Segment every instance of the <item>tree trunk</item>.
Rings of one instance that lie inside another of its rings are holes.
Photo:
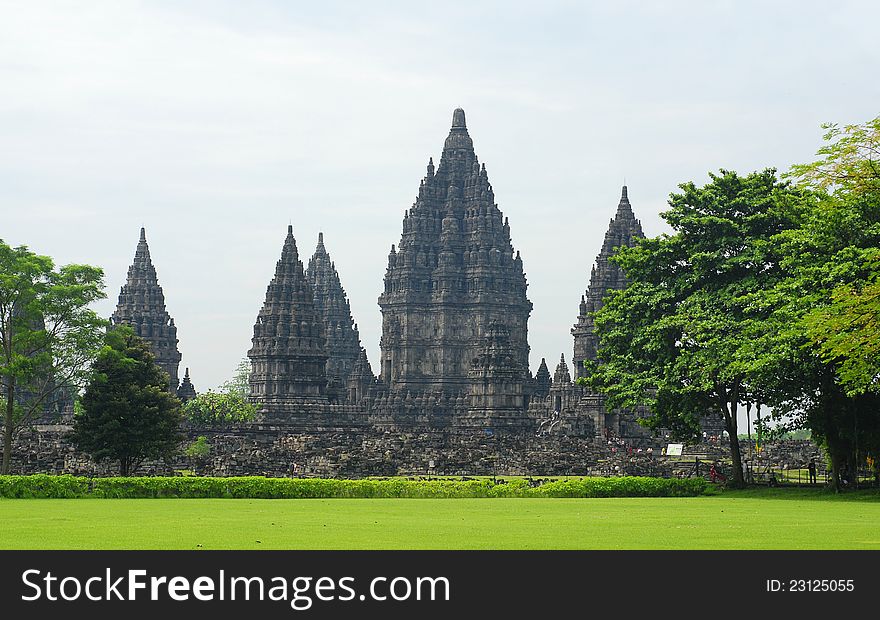
[[[734,389],[731,394],[731,401],[724,401],[722,410],[726,428],[729,437],[732,463],[732,474],[733,478],[730,486],[734,488],[743,488],[746,486],[743,473],[741,453],[737,435],[736,409],[738,400],[737,396],[738,390]]]
[[[752,403],[747,401],[746,406],[747,430],[747,434],[749,450],[749,459],[751,459],[752,452],[752,448],[751,425],[751,418],[750,414],[752,405]]]
[[[829,487],[836,492],[840,492],[841,488],[841,479],[840,474],[846,457],[842,453],[839,443],[837,439],[829,436],[826,440],[828,447],[829,456],[831,461],[831,476],[829,482]]]
[[[731,453],[733,482],[730,486],[734,488],[743,488],[746,486],[743,474],[741,452],[737,436],[737,430],[735,421],[732,421],[732,416],[725,412],[725,422],[730,440],[730,445]]]
[[[6,475],[10,473],[11,467],[12,442],[14,427],[14,400],[15,392],[14,387],[15,383],[14,378],[10,377],[6,386],[6,404],[4,420],[2,465],[0,465],[0,474]]]

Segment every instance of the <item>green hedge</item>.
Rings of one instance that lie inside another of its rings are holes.
[[[265,499],[350,498],[457,498],[536,497],[583,498],[604,497],[680,497],[701,495],[707,486],[703,478],[685,479],[671,479],[640,477],[584,478],[563,479],[533,487],[525,480],[520,479],[497,483],[489,480],[412,480],[403,478],[354,480],[310,478],[301,479],[253,477],[126,477],[88,478],[69,475],[33,475],[29,476],[0,476],[0,498],[242,498]]]

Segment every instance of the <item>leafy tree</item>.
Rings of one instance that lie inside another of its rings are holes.
[[[773,239],[787,275],[763,300],[773,311],[763,341],[763,359],[768,360],[765,373],[759,378],[777,419],[784,419],[787,428],[809,428],[813,436],[825,445],[832,467],[831,487],[840,488],[842,472],[855,470],[864,456],[880,456],[880,395],[878,391],[880,336],[877,329],[880,318],[880,180],[876,165],[880,120],[876,119],[863,126],[850,126],[841,131],[832,125],[817,162],[793,167],[791,175],[804,187],[820,191],[820,199],[804,216],[798,227],[780,233]]]
[[[181,431],[180,401],[168,391],[168,376],[156,363],[148,343],[138,337],[128,326],[117,326],[107,333],[105,346],[101,350],[93,367],[93,377],[82,398],[83,413],[75,417],[71,440],[77,448],[89,454],[98,462],[109,460],[120,461],[120,475],[126,476],[136,471],[144,460],[171,456],[183,438]]]
[[[880,389],[880,116],[862,125],[848,125],[842,129],[832,124],[826,124],[825,145],[818,152],[820,158],[812,163],[793,166],[790,175],[802,185],[821,189],[827,193],[821,208],[793,241],[795,252],[809,251],[805,256],[792,255],[792,262],[813,281],[822,283],[824,295],[805,317],[808,338],[817,347],[825,363],[838,363],[838,375],[848,394],[854,395]]]
[[[200,461],[206,459],[210,453],[210,444],[205,436],[199,436],[196,440],[186,448],[185,453],[187,457]]]
[[[857,395],[872,391],[880,391],[880,249],[877,249],[877,259],[873,267],[874,272],[866,284],[855,283],[837,287],[831,292],[829,303],[811,312],[804,318],[808,336],[817,347],[823,359],[828,362],[839,361],[838,372],[840,382],[849,395]]]
[[[235,393],[220,393],[208,391],[197,396],[183,405],[183,412],[186,420],[194,426],[206,427],[251,421],[256,416],[256,407]]]
[[[208,391],[187,402],[182,409],[188,422],[196,426],[206,427],[251,421],[256,417],[257,407],[248,401],[249,391],[250,361],[245,358],[239,362],[232,379],[221,384],[219,392]]]
[[[250,396],[250,386],[249,381],[251,370],[251,364],[249,358],[242,358],[236,368],[233,377],[220,386],[220,391],[227,394],[234,394],[240,396],[244,401]]]
[[[28,425],[61,389],[72,391],[85,381],[89,364],[99,350],[106,322],[88,307],[90,303],[105,297],[102,269],[86,265],[67,265],[56,269],[51,258],[32,253],[24,246],[13,248],[0,240],[0,384],[2,388],[3,422],[3,454],[0,473],[10,473],[13,437],[22,428]]]
[[[828,143],[818,150],[819,159],[813,162],[793,166],[788,176],[795,178],[803,185],[837,194],[876,194],[880,189],[880,116],[861,125],[847,125],[842,128],[837,124],[831,123],[822,126],[827,130],[823,138]]]
[[[630,282],[625,290],[612,293],[595,317],[599,338],[599,364],[592,364],[587,383],[606,394],[611,408],[650,404],[652,415],[645,423],[653,428],[670,428],[678,437],[696,436],[701,415],[721,415],[731,442],[734,486],[744,485],[736,419],[737,405],[759,399],[749,379],[758,370],[753,340],[761,335],[769,310],[754,302],[757,296],[780,278],[779,259],[769,241],[773,235],[793,226],[798,205],[808,199],[805,193],[778,181],[772,169],[742,177],[723,169],[719,175],[710,174],[711,182],[702,188],[688,182],[679,186],[683,193],[670,195],[669,210],[662,214],[675,233],[641,241],[635,248],[620,248],[613,260],[620,264]]]

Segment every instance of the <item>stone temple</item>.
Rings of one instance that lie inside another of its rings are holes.
[[[521,258],[511,247],[510,226],[495,203],[485,164],[480,165],[466,126],[464,110],[457,109],[436,170],[431,159],[414,204],[404,215],[402,236],[397,247],[392,245],[379,304],[383,316],[380,380],[390,391],[436,391],[452,394],[468,391],[471,361],[481,352],[481,340],[489,334],[489,326],[497,321],[507,326],[511,362],[527,369],[528,363],[527,323],[532,306],[526,295],[527,286]]]
[[[335,267],[324,245],[323,233],[319,233],[318,243],[314,253],[310,259],[305,274],[314,296],[314,306],[323,323],[328,358],[326,364],[327,391],[332,399],[339,399],[346,389],[349,377],[361,355],[362,350],[358,329],[352,318],[349,302]]]
[[[174,393],[178,393],[179,382],[179,364],[182,358],[178,348],[177,328],[173,319],[166,310],[164,294],[158,282],[157,272],[152,262],[144,228],[140,228],[140,236],[133,262],[129,268],[126,282],[121,288],[116,309],[110,318],[113,325],[130,325],[136,334],[150,343],[157,365],[169,375],[169,389]],[[195,392],[189,379],[188,368],[186,379],[181,395],[185,401],[194,396]]]
[[[273,277],[254,328],[253,345],[248,354],[252,364],[251,399],[260,406],[264,420],[307,428],[440,429],[448,431],[502,433],[564,433],[595,438],[622,432],[644,435],[635,421],[637,413],[605,412],[601,397],[574,383],[584,359],[596,358],[591,312],[599,308],[606,292],[626,286],[622,272],[609,259],[618,247],[632,245],[643,234],[624,190],[580,307],[575,339],[574,378],[563,357],[552,376],[544,359],[534,377],[529,369],[528,319],[532,309],[521,255],[511,244],[511,225],[497,205],[485,164],[479,163],[462,109],[456,109],[437,166],[431,157],[413,205],[404,212],[400,241],[392,246],[378,304],[382,315],[379,376],[375,375],[360,340],[341,279],[327,251],[322,233],[305,270],[290,226]]]
[[[322,233],[310,258],[300,256],[293,226],[279,232],[280,255],[255,320],[250,350],[249,398],[259,408],[256,419],[242,423],[186,427],[190,442],[204,434],[210,446],[210,458],[196,462],[186,455],[148,465],[148,473],[171,475],[185,469],[208,475],[331,476],[356,477],[382,475],[685,475],[672,459],[655,459],[670,436],[664,429],[652,434],[639,423],[647,410],[609,410],[602,395],[576,383],[586,372],[583,361],[597,359],[597,337],[592,317],[611,293],[627,286],[625,275],[612,259],[618,249],[635,245],[644,235],[624,186],[600,252],[585,280],[574,326],[570,327],[574,355],[547,351],[533,375],[529,368],[528,322],[531,310],[522,258],[511,242],[511,224],[498,207],[485,165],[478,160],[462,109],[456,109],[436,167],[431,157],[412,206],[404,210],[401,235],[393,239],[383,282],[375,274],[382,322],[378,367],[372,368],[343,286],[347,273],[338,273]],[[187,367],[180,382],[177,328],[167,309],[143,229],[111,322],[129,325],[150,343],[158,364],[169,374],[169,388],[183,401],[197,396]],[[93,462],[68,445],[64,425],[39,427],[25,438],[16,468],[21,471],[108,474],[108,466]],[[717,458],[728,449],[715,443],[720,417],[714,426],[706,419],[700,458]],[[813,446],[794,460],[801,463],[818,455]]]
[[[575,472],[589,450],[603,451],[611,438],[625,438],[633,444],[653,441],[638,420],[646,411],[608,411],[601,395],[575,383],[584,374],[583,361],[596,359],[597,345],[592,316],[609,292],[627,286],[623,272],[610,260],[617,248],[634,245],[644,235],[624,188],[581,300],[572,333],[574,354],[568,363],[563,353],[553,369],[543,357],[534,375],[529,368],[528,320],[532,309],[521,255],[511,243],[511,224],[498,207],[485,165],[478,160],[462,109],[456,109],[437,164],[430,158],[413,204],[404,211],[401,235],[391,247],[378,304],[382,319],[379,365],[374,372],[362,343],[343,283],[321,233],[311,258],[301,258],[292,225],[280,241],[280,257],[253,326],[249,398],[259,407],[258,419],[222,438],[233,455],[256,450],[262,455],[244,468],[219,470],[296,474],[290,460],[306,459],[312,472],[358,474],[394,473],[430,461],[450,472],[495,472],[500,459],[506,467]],[[182,399],[196,396],[188,370],[178,389],[177,333],[152,264],[143,230],[112,322],[129,324],[150,343]],[[267,453],[277,455],[274,467],[262,466]]]
[[[328,402],[326,366],[328,359],[323,318],[316,308],[314,294],[306,277],[293,234],[293,227],[289,226],[275,274],[267,289],[265,301],[254,326],[253,346],[247,354],[252,364],[250,383],[252,399],[277,412],[287,406]]]
[[[574,354],[576,378],[585,376],[585,368],[583,364],[585,360],[596,361],[598,340],[594,330],[593,313],[601,309],[604,297],[614,290],[622,290],[627,284],[626,278],[622,269],[610,260],[617,248],[624,247],[631,247],[640,239],[644,237],[640,222],[635,217],[628,198],[627,187],[624,186],[615,217],[611,221],[605,237],[601,251],[592,269],[588,288],[580,303],[577,322],[571,330],[574,340]]]

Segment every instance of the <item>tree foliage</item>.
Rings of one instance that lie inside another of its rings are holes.
[[[13,248],[0,240],[0,380],[4,410],[2,474],[10,471],[13,435],[32,421],[61,389],[73,390],[85,381],[89,364],[99,349],[106,322],[87,306],[105,297],[102,269],[86,265],[67,265],[56,269],[51,258],[35,254],[23,246]]]
[[[211,447],[206,436],[200,436],[185,449],[185,455],[190,458],[199,461],[203,461],[210,455]]]
[[[826,132],[823,137],[827,144],[820,148],[817,154],[819,158],[813,162],[793,166],[789,175],[802,185],[822,190],[834,194],[876,194],[880,189],[880,116],[863,124],[853,124],[842,127],[832,122],[822,125]]]
[[[795,251],[806,251],[805,256],[792,255],[792,262],[815,281],[822,282],[823,297],[805,317],[808,339],[818,349],[824,362],[838,364],[838,376],[848,394],[853,395],[880,390],[880,235],[880,116],[861,125],[848,125],[841,129],[836,125],[826,125],[825,144],[818,152],[820,158],[812,163],[794,166],[790,175],[802,185],[819,188],[828,193],[822,205],[795,240]]]
[[[197,396],[184,404],[183,409],[184,416],[189,423],[198,427],[207,427],[245,422],[252,420],[256,414],[256,407],[236,393],[228,393],[207,391]]]
[[[221,385],[219,389],[222,393],[238,395],[243,401],[248,398],[250,391],[249,379],[251,371],[251,361],[247,358],[241,359],[236,368],[233,377]]]
[[[754,341],[761,336],[769,310],[756,300],[781,277],[780,260],[769,240],[783,230],[794,226],[800,204],[810,199],[807,194],[778,181],[772,169],[743,176],[723,170],[702,188],[690,183],[680,184],[681,193],[670,195],[669,210],[661,215],[675,232],[641,242],[634,248],[620,248],[614,259],[623,269],[630,283],[625,290],[612,293],[595,316],[601,364],[593,364],[587,382],[607,395],[610,408],[650,404],[652,415],[647,422],[652,428],[670,428],[679,436],[697,434],[700,416],[721,416],[731,440],[734,484],[743,485],[741,461],[737,440],[736,410],[739,403],[754,402],[757,397],[749,380],[762,360],[757,359]]]
[[[829,363],[839,362],[838,371],[839,379],[849,395],[855,395],[880,391],[880,323],[880,250],[878,250],[878,260],[873,268],[875,272],[864,285],[854,284],[840,286],[831,291],[829,302],[805,316],[805,323],[808,336],[818,347],[823,360]]]
[[[793,167],[791,175],[800,185],[820,192],[816,206],[806,212],[798,228],[782,232],[774,238],[787,276],[764,300],[773,309],[764,347],[765,358],[773,361],[760,381],[777,418],[785,421],[787,428],[807,428],[826,447],[832,466],[831,485],[839,489],[844,472],[854,472],[866,456],[880,456],[880,396],[877,381],[880,370],[880,284],[880,179],[876,164],[880,119],[858,126],[849,126],[840,131],[832,125],[816,162]]]
[[[248,401],[249,391],[250,360],[244,358],[239,363],[232,378],[221,385],[218,392],[208,391],[185,403],[183,410],[184,416],[189,423],[198,427],[208,427],[247,422],[253,420],[257,413],[257,407]]]
[[[170,456],[176,451],[183,438],[181,431],[180,401],[168,391],[168,376],[156,363],[148,343],[140,338],[127,326],[117,326],[107,333],[105,346],[101,350],[93,367],[93,376],[82,398],[83,413],[74,418],[74,426],[70,439],[77,448],[91,455],[97,462],[112,460],[119,462],[121,475],[128,475],[137,470],[144,460]]]

